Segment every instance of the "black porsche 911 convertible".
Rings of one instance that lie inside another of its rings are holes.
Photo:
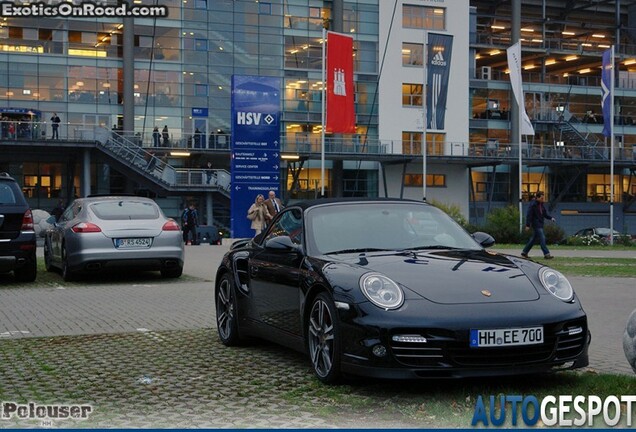
[[[215,287],[216,316],[220,340],[229,346],[244,342],[247,337],[259,337],[308,353],[316,375],[323,382],[335,382],[345,374],[387,378],[447,378],[537,373],[582,367],[588,364],[589,334],[586,315],[569,282],[560,272],[531,261],[485,250],[494,244],[493,238],[485,233],[469,234],[450,217],[435,207],[421,202],[393,199],[345,199],[305,202],[286,207],[262,234],[250,240],[237,241],[223,259],[217,271]]]

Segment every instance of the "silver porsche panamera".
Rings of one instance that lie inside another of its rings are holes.
[[[60,218],[47,232],[45,237],[44,254],[45,266],[48,272],[57,267],[65,280],[71,280],[80,274],[89,274],[116,268],[125,268],[160,271],[163,277],[176,278],[181,276],[184,262],[184,248],[181,231],[177,222],[165,216],[158,205],[152,199],[132,196],[101,196],[76,199],[66,209]]]

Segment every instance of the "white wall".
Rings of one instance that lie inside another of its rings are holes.
[[[465,217],[468,218],[469,212],[469,174],[467,169],[463,165],[435,164],[428,163],[427,169],[428,174],[444,174],[446,177],[446,187],[427,187],[427,201],[437,201],[449,205],[453,204],[458,206]],[[403,172],[403,165],[399,164],[387,165],[385,170],[387,181],[388,196],[395,198],[400,197]],[[403,198],[407,199],[422,200],[423,196],[423,189],[420,185],[419,187],[404,187]],[[422,173],[421,160],[418,162],[407,163],[406,174]],[[384,192],[382,180],[380,180],[380,196],[384,196]]]
[[[424,30],[414,29],[403,29],[402,24],[402,4],[442,7],[446,9],[446,33],[453,36],[453,43],[445,122],[445,130],[439,132],[446,134],[445,154],[457,154],[457,149],[463,147],[452,143],[466,144],[469,140],[469,17],[470,7],[468,1],[448,0],[399,0],[393,17],[394,2],[380,1],[380,28],[379,32],[381,72],[379,86],[379,136],[381,140],[401,142],[403,131],[417,132],[423,130],[423,109],[414,107],[402,108],[402,83],[424,83],[424,68],[402,66],[401,48],[403,42],[424,43]],[[434,166],[429,159],[427,166],[428,174],[446,174],[447,188],[427,188],[427,200],[433,199],[449,204],[458,204],[467,217],[469,195],[468,172],[466,168],[449,165]],[[387,184],[390,196],[399,196],[402,179],[402,165],[387,167]],[[405,188],[404,197],[422,200],[422,188]],[[409,166],[408,173],[422,173],[421,158],[418,165],[416,161]],[[393,152],[401,152],[401,145],[392,145]],[[392,16],[394,21],[389,35]],[[380,195],[383,191],[381,182]],[[386,58],[382,58],[386,51]]]

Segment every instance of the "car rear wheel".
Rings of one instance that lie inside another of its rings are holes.
[[[44,245],[44,260],[45,270],[48,272],[52,272],[54,269],[52,263],[52,257],[51,248],[48,240],[45,240]]]
[[[337,314],[333,301],[327,293],[321,291],[312,302],[311,310],[307,324],[308,349],[314,371],[318,379],[325,383],[336,383],[340,378],[340,332]]]
[[[75,274],[69,267],[66,248],[64,244],[61,251],[62,257],[62,278],[66,281],[72,281],[76,279],[76,275]]]
[[[31,282],[35,281],[37,274],[37,260],[35,254],[28,257],[25,265],[19,268],[14,270],[14,275],[16,280],[22,282]]]
[[[179,278],[182,274],[183,270],[183,266],[178,266],[176,267],[172,267],[160,270],[162,278]]]
[[[226,274],[223,275],[217,288],[215,298],[217,328],[219,336],[222,343],[227,346],[238,345],[241,341],[238,328],[237,315],[237,306],[236,299],[229,276]]]

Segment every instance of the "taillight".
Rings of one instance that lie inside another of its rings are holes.
[[[34,225],[32,211],[29,209],[24,213],[22,223],[21,230],[32,230],[34,229]]]
[[[72,231],[76,233],[88,233],[101,232],[101,228],[98,226],[92,223],[88,222],[81,222],[72,227]]]
[[[175,220],[170,219],[163,225],[162,230],[165,231],[179,231],[180,229],[179,225],[174,221]]]

